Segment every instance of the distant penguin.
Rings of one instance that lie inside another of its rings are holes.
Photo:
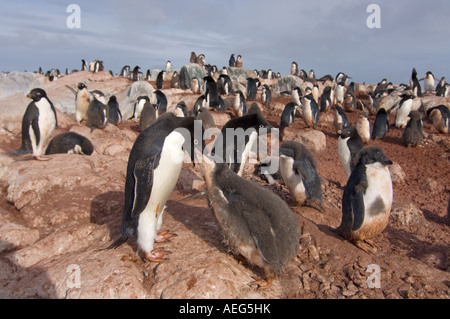
[[[164,262],[164,256],[167,252],[158,248],[154,249],[154,243],[163,241],[172,235],[168,231],[158,233],[162,225],[162,219],[166,202],[177,182],[182,168],[185,155],[183,148],[190,144],[191,148],[195,145],[194,136],[194,117],[182,118],[168,115],[158,121],[139,135],[136,140],[130,153],[127,168],[121,236],[106,249],[117,248],[127,241],[130,237],[135,239],[148,260],[156,262]],[[191,138],[187,140],[182,131],[176,130],[181,128],[189,131]],[[197,143],[201,148],[203,143]]]
[[[291,102],[287,104],[286,104],[282,112],[280,122],[280,137],[282,140],[284,130],[286,127],[290,127],[294,123],[295,119],[295,111],[297,110],[298,106],[295,102]]]
[[[198,79],[197,78],[193,78],[192,81],[191,85],[191,89],[194,95],[195,94],[200,94],[201,92],[201,86]]]
[[[246,87],[247,99],[249,100],[256,101],[257,89],[260,81],[258,80],[260,79],[251,78],[247,78],[247,83]]]
[[[37,159],[44,159],[40,157],[44,152],[44,147],[54,130],[57,126],[58,128],[56,111],[54,106],[43,89],[37,88],[31,90],[27,97],[33,100],[27,107],[22,119],[22,147],[12,152],[11,155],[16,156],[31,154]]]
[[[350,241],[363,250],[370,253],[376,252],[376,245],[371,240],[382,232],[387,226],[393,201],[393,191],[392,182],[389,170],[387,166],[393,164],[383,152],[381,148],[376,146],[370,146],[362,149],[355,158],[355,166],[347,182],[342,199],[342,220],[340,225],[336,230],[341,236]]]
[[[83,58],[82,61],[81,71],[87,71],[87,66],[88,68],[87,63]]]
[[[213,211],[219,225],[225,241],[233,254],[243,256],[251,265],[255,265],[263,269],[265,280],[252,283],[269,288],[275,276],[281,274],[287,263],[297,254],[299,246],[299,236],[298,223],[293,212],[282,199],[271,191],[255,183],[235,175],[224,163],[216,163],[205,155],[199,164],[207,186],[209,204]]]
[[[336,104],[335,109],[334,123],[335,129],[337,134],[340,135],[343,129],[349,126],[349,122],[345,112],[343,108],[337,105]]]
[[[259,134],[268,133],[272,127],[263,116],[257,113],[254,113],[231,119],[223,126],[220,134],[216,139],[211,154],[213,154],[216,160],[222,163],[227,163],[231,170],[241,176],[249,155],[256,142]]]
[[[422,93],[421,86],[417,77],[417,72],[415,68],[413,68],[410,83],[410,85],[413,91],[413,95],[417,97],[422,97]]]
[[[254,114],[256,113],[261,115],[262,116],[263,116],[261,110],[256,102],[253,102],[250,106],[247,111],[247,114]]]
[[[428,110],[427,111],[427,116],[432,120],[433,124],[433,125],[440,133],[444,134],[448,134],[449,132],[450,111],[448,107],[444,105],[438,105],[440,106],[433,107]]]
[[[261,98],[261,102],[265,105],[270,105],[272,100],[272,92],[270,88],[267,84],[264,84],[262,87]]]
[[[294,61],[291,64],[291,69],[290,74],[296,76],[300,75],[299,74],[298,63]]]
[[[57,135],[53,138],[51,140],[47,147],[45,154],[47,155],[56,154],[69,154],[90,155],[94,152],[94,147],[91,141],[87,138],[75,132],[64,132]]]
[[[139,72],[140,68],[139,66],[135,66],[135,67],[132,72],[132,79],[134,82],[139,81]]]
[[[245,98],[242,92],[243,91],[237,90],[239,91],[235,91],[234,96],[235,96],[232,110],[234,115],[239,117],[245,115],[247,112],[247,110]]]
[[[365,107],[369,110],[370,114],[374,114],[373,115],[377,114],[378,111],[380,107],[378,100],[375,96],[373,92],[369,92],[368,95],[368,103]]]
[[[80,82],[79,84],[78,82],[78,90],[76,94],[75,102],[76,116],[77,123],[80,124],[82,121],[87,119],[87,113],[89,106],[91,98],[91,96],[85,84]]]
[[[164,86],[164,75],[165,71],[160,71],[157,76],[156,85],[156,86],[158,90],[162,90]]]
[[[404,143],[407,147],[415,147],[419,144],[423,137],[423,125],[421,115],[418,111],[411,111],[409,115],[409,120],[407,124],[405,129],[402,134],[402,139]]]
[[[342,72],[340,72],[336,75],[335,80],[336,83],[341,83],[345,86],[347,84],[348,76]]]
[[[343,106],[344,110],[347,112],[351,112],[355,110],[356,110],[356,99],[354,95],[354,82],[351,82],[344,95]]]
[[[359,118],[356,124],[356,128],[364,144],[368,144],[371,139],[371,127],[369,119],[369,115],[366,113],[362,113]]]
[[[115,125],[119,124],[122,120],[122,116],[116,96],[112,95],[109,99],[108,104],[108,123]]]
[[[151,73],[150,69],[147,69],[145,79],[145,81],[151,81]]]
[[[428,71],[424,80],[424,89],[425,93],[432,93],[435,89],[435,79],[433,73],[430,71]]]
[[[88,109],[86,125],[91,129],[91,133],[96,128],[101,129],[105,128],[108,122],[108,104],[103,93],[97,90],[91,92],[93,99],[90,104]]]
[[[166,113],[167,111],[168,101],[166,96],[162,91],[158,90],[157,90],[153,92],[156,96],[156,102],[158,111],[160,115]]]
[[[401,95],[402,99],[399,103],[399,108],[398,106],[395,122],[395,127],[400,128],[404,128],[406,125],[408,120],[408,116],[411,110],[413,102],[414,96],[409,94],[403,94]]]
[[[142,109],[140,117],[139,128],[141,132],[142,132],[155,123],[158,119],[158,108],[156,104],[151,104],[149,100],[145,99],[145,102]]]
[[[206,104],[208,108],[213,109],[218,109],[219,107],[219,94],[216,81],[210,76],[208,76],[204,78],[205,86],[205,94]]]
[[[306,80],[314,84],[316,80],[315,72],[312,68],[309,72],[307,77]]]
[[[311,93],[313,96],[313,97],[317,104],[319,104],[319,88],[318,84],[314,84],[311,90],[312,90]]]
[[[376,98],[380,98],[384,93],[387,93],[387,85],[388,87],[387,79],[383,79],[382,81],[378,83],[374,91],[374,94]]]
[[[320,112],[326,112],[330,107],[332,102],[331,101],[331,95],[332,89],[330,86],[326,86],[324,89],[322,94],[320,98]]]
[[[205,130],[210,128],[214,128],[216,127],[215,122],[213,117],[208,109],[204,107],[200,107],[197,112],[196,119],[201,120],[202,122],[203,127]]]
[[[344,128],[341,133],[338,139],[338,151],[341,163],[348,177],[350,176],[352,171],[354,167],[352,165],[353,160],[358,152],[365,146],[355,127],[351,126],[347,126],[349,127]]]
[[[446,81],[445,77],[442,77],[437,86],[436,87],[436,96],[438,96],[445,97],[449,95],[449,85]]]
[[[124,77],[128,77],[129,75],[130,70],[130,66],[126,65],[121,69],[120,76]]]
[[[321,181],[317,171],[317,164],[315,158],[307,147],[300,143],[293,141],[287,141],[282,144],[279,150],[280,162],[280,173],[285,184],[288,188],[291,195],[296,201],[299,206],[304,205],[309,205],[313,203],[317,204],[322,210],[322,205],[323,197]]]
[[[168,60],[165,65],[165,71],[166,73],[170,73],[171,72],[171,68],[172,64],[170,60]]]
[[[172,76],[171,83],[171,88],[180,88],[180,79],[179,75],[177,71],[174,71]]]
[[[231,54],[229,61],[229,67],[235,67],[236,61],[236,59],[235,54]]]
[[[380,139],[384,138],[387,134],[389,129],[389,116],[387,112],[384,108],[380,108],[376,115],[375,122],[374,120],[372,135],[372,139],[377,140],[375,139]]]
[[[197,56],[195,52],[191,52],[190,59],[190,63],[196,63],[197,60]]]
[[[150,104],[150,98],[147,96],[139,96],[136,101],[135,106],[134,104],[134,109],[133,116],[129,119],[134,119],[135,123],[136,122],[140,121],[141,115],[141,113],[143,109],[145,104],[148,103]]]
[[[241,68],[243,65],[242,56],[240,55],[238,55],[235,63],[235,67]]]
[[[337,104],[342,106],[344,102],[345,89],[345,85],[343,80],[336,85],[334,96],[335,99],[334,104]]]
[[[317,129],[318,125],[319,117],[319,108],[317,103],[313,97],[314,96],[310,93],[302,98],[302,117],[306,125],[310,128],[312,128]]]
[[[204,66],[206,63],[205,59],[205,55],[204,54],[200,54],[197,56],[196,63],[200,65],[200,66]]]
[[[231,93],[233,89],[232,81],[230,77],[226,74],[221,74],[217,82],[219,91],[219,94],[227,95]]]
[[[187,107],[185,102],[184,101],[181,101],[176,105],[174,113],[177,117],[187,117]]]
[[[291,92],[291,102],[294,102],[297,106],[301,106],[302,105],[301,98],[303,95],[303,93],[300,87],[297,86],[293,88]]]
[[[203,95],[201,95],[196,101],[193,108],[192,107],[191,114],[192,116],[196,117],[198,116],[198,112],[202,107],[206,107],[205,96]]]

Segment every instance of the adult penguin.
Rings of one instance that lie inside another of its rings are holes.
[[[87,138],[75,132],[64,132],[59,134],[52,138],[48,145],[46,149],[46,155],[57,154],[65,154],[63,153],[71,154],[90,155],[94,152],[94,147],[91,141]]]
[[[115,97],[114,95],[109,98],[108,103],[108,123],[115,125],[119,124],[122,120],[122,116],[116,96]]]
[[[384,138],[387,134],[389,130],[389,116],[385,108],[380,108],[377,113],[376,116],[373,126],[372,137],[375,140]]]

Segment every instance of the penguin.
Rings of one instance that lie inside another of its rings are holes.
[[[91,92],[93,99],[90,104],[87,112],[87,116],[86,125],[90,128],[92,133],[96,128],[102,129],[105,128],[108,122],[108,115],[109,111],[108,108],[108,104],[103,93],[96,90]]]
[[[156,85],[158,90],[162,90],[164,86],[164,75],[165,71],[160,71],[157,76]]]
[[[334,79],[332,75],[328,74],[326,75],[325,75],[318,79],[317,81],[324,82],[328,81],[332,82]]]
[[[158,119],[158,106],[155,104],[149,103],[151,102],[147,99],[143,99],[145,102],[142,109],[140,116],[140,123],[139,127],[141,132],[142,132],[155,123]]]
[[[368,144],[371,139],[371,127],[369,119],[369,115],[366,113],[362,113],[359,118],[356,124],[356,128],[362,140],[365,145]]]
[[[170,60],[168,60],[165,65],[165,71],[166,73],[170,73],[171,72],[171,68],[172,64]]]
[[[417,72],[415,68],[413,68],[410,82],[410,85],[413,91],[413,95],[417,97],[422,97],[422,93],[421,86],[417,77]]]
[[[46,92],[42,89],[38,88],[34,88],[28,93],[27,97],[33,100],[28,105],[22,119],[22,147],[10,153],[12,154],[10,155],[17,156],[32,154],[36,160],[45,160],[45,158],[41,157],[44,151],[44,146],[47,142],[55,129],[58,127],[56,110],[53,104],[47,96]]]
[[[108,103],[108,123],[115,125],[119,124],[122,120],[122,116],[116,96],[115,97],[114,95],[109,98]]]
[[[239,91],[235,91],[234,95],[235,95],[232,112],[233,110],[234,115],[240,117],[246,114],[247,114],[247,110],[245,98],[242,92],[243,91],[237,90]]]
[[[291,92],[291,102],[294,102],[297,106],[301,106],[302,105],[301,98],[303,95],[302,91],[300,87],[296,86]]]
[[[342,220],[336,232],[354,244],[361,249],[369,253],[376,253],[376,245],[372,240],[384,230],[388,223],[393,200],[393,191],[392,182],[389,170],[387,166],[393,164],[383,152],[381,148],[377,146],[370,146],[362,149],[355,158],[355,166],[345,187],[342,199]]]
[[[352,170],[354,167],[352,166],[353,160],[358,152],[365,146],[355,127],[349,126],[343,129],[338,139],[338,151],[341,163],[348,177],[351,175]]]
[[[75,132],[64,132],[59,134],[52,138],[47,147],[45,153],[46,155],[57,154],[73,154],[86,155],[90,156],[94,151],[94,147],[91,141],[87,138]]]
[[[190,59],[190,63],[196,63],[197,60],[197,56],[195,52],[191,52]]]
[[[377,140],[375,139],[380,139],[384,138],[387,134],[389,129],[389,116],[387,112],[384,108],[380,108],[376,115],[376,117],[373,126],[372,139]]]
[[[134,82],[139,81],[139,72],[140,68],[139,66],[135,66],[135,67],[132,72],[132,79]]]
[[[229,61],[229,67],[235,67],[236,61],[236,59],[235,54],[231,54]]]
[[[166,96],[162,91],[158,90],[154,91],[154,93],[156,96],[156,102],[159,115],[166,113],[168,104],[168,101]]]
[[[201,89],[200,88],[200,84],[198,79],[197,78],[193,78],[192,81],[191,85],[191,89],[194,95],[195,94],[200,94]]]
[[[258,170],[257,172],[259,176],[262,180],[266,182],[270,185],[277,183],[282,180],[281,174],[279,168],[279,164],[277,171],[271,174],[271,170],[267,168],[269,168],[273,165],[272,160],[271,158],[267,158],[263,160],[261,160],[261,161],[257,168]]]
[[[290,73],[291,75],[298,76],[299,72],[298,65],[298,63],[294,61],[291,64],[291,69]]]
[[[121,69],[120,76],[124,77],[128,77],[129,75],[130,70],[130,66],[126,65]]]
[[[299,233],[297,219],[286,203],[276,194],[254,182],[247,180],[236,175],[223,163],[216,163],[205,155],[199,165],[205,180],[208,194],[208,202],[220,227],[225,242],[233,254],[243,256],[249,264],[262,268],[264,275],[263,279],[251,283],[262,288],[269,288],[274,278],[281,273],[287,264],[297,254],[299,247]],[[195,155],[200,157],[199,152]]]
[[[257,113],[261,115],[262,116],[263,116],[261,110],[256,102],[253,102],[250,106],[247,111],[247,114],[253,114]]]
[[[81,71],[87,71],[87,63],[84,59],[80,60],[82,61]]]
[[[76,115],[76,119],[78,124],[81,124],[82,121],[87,119],[87,113],[91,100],[91,96],[85,84],[80,82],[79,84],[78,82],[78,90],[76,94],[75,101]]]
[[[427,111],[427,116],[432,120],[433,124],[433,125],[440,133],[444,134],[448,134],[449,132],[450,111],[448,107],[444,105],[438,105],[440,106],[433,107],[428,110]]]
[[[349,122],[345,112],[343,108],[337,105],[336,104],[335,108],[334,127],[335,125],[336,132],[339,136],[341,134],[343,129],[349,126]]]
[[[233,87],[231,78],[226,74],[221,74],[217,82],[218,86],[219,94],[228,95],[232,92]]]
[[[216,139],[211,153],[218,162],[222,163],[226,163],[235,174],[242,175],[243,170],[250,152],[257,141],[258,134],[270,133],[269,132],[272,127],[263,116],[257,113],[254,113],[234,118],[230,120],[223,126],[220,134]]]
[[[150,103],[150,98],[147,96],[139,96],[136,101],[134,108],[133,116],[129,119],[134,119],[135,122],[140,121],[141,115],[141,113],[146,103]]]
[[[145,78],[146,81],[151,81],[151,73],[150,69],[147,69],[146,75]]]
[[[203,79],[205,83],[205,92],[206,104],[208,108],[213,109],[218,109],[219,107],[219,95],[216,81],[210,76],[208,76]]]
[[[93,69],[93,73],[97,73],[104,70],[104,68],[103,61],[99,60],[95,60],[94,62]]]
[[[201,95],[196,101],[193,108],[192,107],[191,114],[192,116],[196,117],[198,116],[198,112],[200,109],[201,108],[206,106],[205,96],[203,95]]]
[[[272,100],[272,93],[270,87],[266,84],[265,84],[262,86],[261,101],[264,105],[270,105]]]
[[[137,241],[138,246],[148,260],[156,262],[164,262],[164,256],[167,252],[158,248],[154,249],[154,243],[164,241],[173,235],[167,231],[158,233],[162,225],[162,220],[166,202],[177,182],[183,165],[184,155],[184,150],[191,150],[191,160],[194,156],[192,148],[197,144],[201,147],[205,144],[195,140],[194,131],[195,121],[194,117],[180,118],[169,114],[160,119],[140,134],[135,141],[128,160],[125,187],[125,196],[121,232],[121,236],[105,249],[113,249],[119,247],[131,237]],[[190,138],[186,137],[182,130],[190,132]]]
[[[406,125],[408,120],[408,116],[411,110],[413,102],[414,96],[409,94],[403,94],[401,95],[402,99],[399,103],[399,108],[398,106],[395,122],[395,127],[400,128],[404,128]]]
[[[369,104],[365,107],[369,110],[370,114],[374,114],[373,115],[377,114],[378,111],[380,107],[378,100],[373,92],[369,92],[368,95]]]
[[[296,201],[298,206],[309,205],[313,203],[317,204],[322,210],[323,196],[321,181],[317,171],[317,163],[314,157],[308,148],[302,144],[294,141],[287,141],[282,144],[279,150],[280,162],[280,173],[285,184],[288,188],[291,195]]]
[[[374,91],[374,94],[376,98],[380,98],[383,94],[387,93],[387,88],[388,82],[387,84],[387,79],[383,79],[382,81],[378,83]]]
[[[311,90],[312,90],[311,93],[312,94],[314,99],[317,104],[319,103],[319,88],[318,84],[314,84]]]
[[[320,112],[325,112],[330,108],[331,104],[331,89],[333,89],[329,86],[326,86],[324,89],[322,94],[320,98]]]
[[[345,85],[344,81],[342,79],[336,86],[334,95],[335,99],[334,104],[343,105],[344,101]]]
[[[260,81],[258,80],[260,79],[251,78],[247,78],[247,82],[246,89],[247,99],[254,101],[256,101],[257,89]]]
[[[174,113],[177,117],[187,117],[187,107],[184,101],[180,101],[176,106]]]
[[[205,130],[206,130],[210,128],[215,128],[216,126],[215,122],[213,117],[208,109],[204,107],[200,107],[198,110],[196,115],[195,118],[202,121],[202,125],[204,129]]]
[[[289,102],[291,103],[286,104],[281,115],[280,124],[280,139],[282,139],[284,130],[287,127],[289,127],[294,123],[295,119],[295,112],[298,107],[300,107],[295,103],[293,102]]]
[[[424,89],[425,93],[432,93],[435,89],[435,79],[433,73],[430,71],[428,71],[424,80]]]
[[[309,128],[312,128],[317,129],[319,117],[319,108],[317,103],[314,99],[312,93],[311,93],[307,95],[305,95],[302,99],[302,116],[305,123]]]
[[[235,63],[235,67],[241,68],[243,65],[242,56],[240,55],[238,55]]]
[[[180,88],[180,79],[179,75],[177,71],[174,71],[172,76],[171,83],[171,88]]]
[[[351,112],[355,110],[356,108],[356,99],[354,95],[354,82],[351,82],[344,95],[343,106],[344,110],[348,112]]]
[[[313,69],[311,69],[310,72],[309,72],[307,77],[306,80],[314,84],[316,80],[316,78],[315,73]]]
[[[437,86],[436,87],[436,96],[439,96],[444,97],[448,96],[449,89],[449,85],[446,81],[445,77],[442,77]]]
[[[197,56],[196,63],[200,65],[200,66],[204,66],[206,63],[205,59],[205,55],[204,54],[200,54]]]
[[[411,111],[409,114],[409,120],[407,124],[405,129],[402,134],[402,139],[407,147],[415,147],[419,144],[423,137],[423,125],[421,115],[418,111]]]
[[[335,80],[336,83],[341,83],[345,86],[347,83],[348,78],[349,78],[345,73],[341,72],[340,72],[336,75]]]

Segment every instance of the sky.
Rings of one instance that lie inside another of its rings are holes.
[[[421,78],[428,71],[432,71],[436,78],[443,76],[450,78],[450,33],[449,22],[450,2],[446,0],[415,1],[407,0],[316,0],[312,1],[260,0],[106,0],[87,1],[81,0],[46,0],[34,1],[18,0],[12,1],[0,0],[0,71],[37,71],[40,66],[44,71],[55,67],[63,71],[81,68],[81,58],[89,62],[98,59],[104,61],[105,69],[118,73],[124,65],[140,66],[143,71],[163,69],[167,60],[172,61],[172,69],[178,69],[188,63],[192,51],[205,54],[207,62],[220,68],[227,66],[231,53],[243,55],[243,68],[279,72],[284,76],[290,72],[291,61],[296,61],[301,69],[308,71],[314,69],[317,77],[329,74],[335,76],[339,71],[348,74],[355,82],[378,83],[384,78],[394,83],[409,83],[412,67],[416,68]],[[71,3],[79,6],[79,20],[72,20],[74,11],[66,11]],[[375,12],[366,10],[371,3],[379,6],[379,19],[373,20]],[[380,23],[379,28],[368,28],[367,19]],[[67,20],[80,22],[78,29],[69,26]]]

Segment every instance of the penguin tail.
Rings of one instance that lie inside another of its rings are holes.
[[[128,240],[128,237],[122,236],[121,237],[114,241],[112,244],[105,248],[101,249],[98,250],[101,251],[115,249],[119,247],[123,244]]]

